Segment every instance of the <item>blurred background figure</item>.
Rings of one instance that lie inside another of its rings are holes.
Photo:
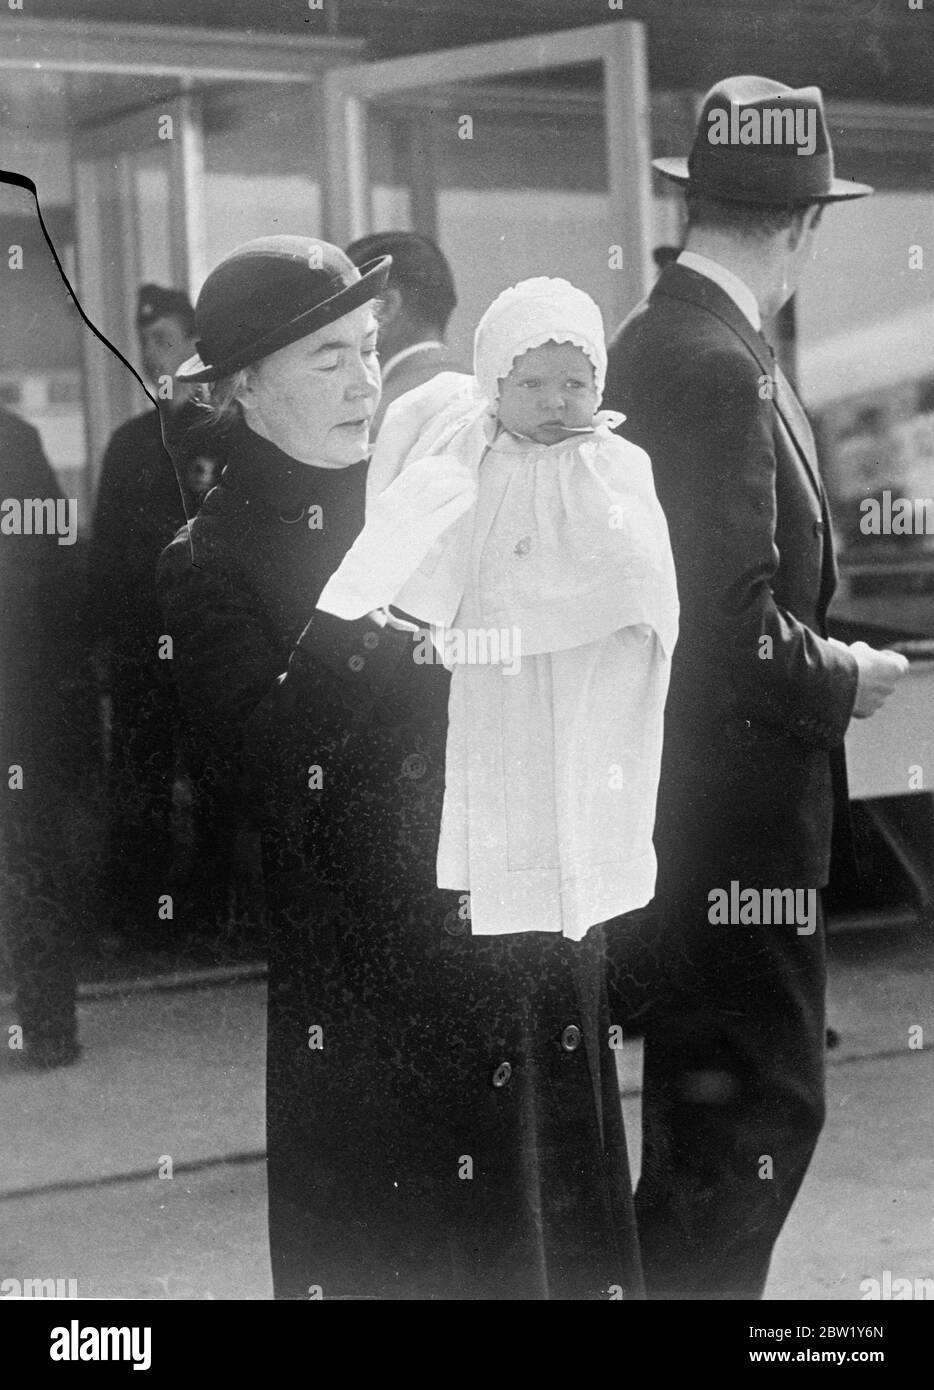
[[[220,472],[221,442],[209,429],[191,388],[173,382],[174,370],[195,351],[193,308],[184,292],[148,284],[139,290],[136,323],[144,370],[159,400],[159,409],[149,409],[116,429],[106,449],[98,487],[88,563],[86,622],[103,690],[109,698],[108,835],[102,890],[105,935],[155,945],[169,934],[157,911],[160,895],[178,892],[178,875],[173,872],[173,790],[179,758],[179,718],[169,662],[158,654],[163,629],[155,597],[154,570],[161,551],[195,511]],[[209,841],[213,834],[210,800],[194,796],[191,807],[193,833]],[[181,925],[178,912],[172,914],[176,933]]]
[[[378,343],[382,380],[382,397],[371,427],[371,440],[377,435],[386,409],[395,399],[444,371],[468,371],[472,368],[452,362],[444,341],[447,325],[458,300],[450,266],[437,244],[427,236],[410,232],[388,231],[365,236],[348,245],[346,253],[358,268],[386,254],[393,258],[389,281],[377,312],[379,323]]]
[[[85,780],[90,683],[83,664],[75,600],[78,591],[74,537],[61,544],[55,530],[30,535],[7,503],[31,500],[61,508],[65,501],[35,428],[0,407],[0,494],[5,501],[0,537],[0,766],[5,786],[0,824],[0,955],[13,976],[16,1015],[23,1036],[7,1040],[12,1054],[41,1069],[69,1064],[78,1058],[75,966],[79,891],[69,872],[69,815],[80,802]]]

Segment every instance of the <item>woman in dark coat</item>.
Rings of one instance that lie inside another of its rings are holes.
[[[236,401],[226,470],[194,521],[162,555],[159,584],[182,699],[211,752],[217,775],[236,781],[244,814],[261,830],[270,935],[267,1107],[270,1248],[276,1298],[587,1299],[642,1297],[626,1149],[606,1003],[599,930],[577,944],[545,932],[472,938],[467,896],[436,888],[435,863],[443,792],[448,676],[442,665],[418,664],[426,643],[376,616],[349,623],[314,610],[318,595],[363,524],[367,424],[380,398],[371,301],[384,285],[389,258],[360,274],[337,248],[305,238],[277,236],[239,248],[209,276],[198,303],[201,357],[181,370],[182,379],[212,380],[215,401]]]

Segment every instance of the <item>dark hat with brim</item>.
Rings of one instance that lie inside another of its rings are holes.
[[[798,89],[758,76],[739,76],[723,80],[709,91],[704,101],[690,156],[654,158],[652,167],[678,184],[722,200],[754,204],[801,206],[857,199],[874,192],[869,185],[837,177],[820,88],[814,86]]]
[[[332,323],[383,292],[392,260],[388,255],[358,269],[340,248],[316,238],[283,235],[256,239],[237,247],[207,276],[196,303],[198,354],[184,362],[174,374],[182,382],[209,382],[225,377]]]

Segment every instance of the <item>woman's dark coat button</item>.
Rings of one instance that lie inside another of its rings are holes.
[[[457,909],[453,909],[446,914],[444,921],[444,930],[451,936],[458,937],[466,935],[470,929],[468,920],[463,919]]]
[[[578,1026],[573,1024],[568,1026],[562,1031],[561,1044],[564,1050],[570,1052],[574,1051],[579,1047],[581,1040],[581,1031]]]
[[[495,1088],[501,1088],[505,1086],[511,1078],[512,1072],[512,1065],[508,1062],[502,1062],[496,1069],[493,1074],[492,1083]]]
[[[351,670],[355,672],[362,670],[365,663],[365,661],[363,657],[357,654],[350,656],[348,661],[348,665]]]
[[[379,642],[379,635],[374,632],[367,632],[363,637],[363,645],[366,650],[371,650],[375,649]]]
[[[413,780],[418,780],[424,776],[427,769],[427,760],[421,753],[414,753],[407,756],[402,763],[402,771],[404,776]]]

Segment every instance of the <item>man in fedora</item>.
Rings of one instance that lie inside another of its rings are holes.
[[[642,1174],[635,1202],[650,1298],[759,1298],[764,1288],[771,1251],[808,1167],[824,1119],[824,940],[819,890],[828,882],[831,853],[848,845],[844,736],[851,717],[867,717],[881,706],[908,665],[902,656],[827,638],[826,617],[836,578],[828,509],[808,419],[761,330],[794,292],[807,265],[825,205],[870,194],[867,186],[836,177],[820,92],[746,75],[721,82],[707,94],[690,158],[655,160],[658,171],[686,188],[686,246],[618,331],[610,349],[605,404],[626,413],[625,434],[649,453],[671,535],[681,599],[681,634],[673,664],[656,826],[658,889],[653,913],[635,923],[616,965],[619,1018],[639,1027],[645,1037]]]

